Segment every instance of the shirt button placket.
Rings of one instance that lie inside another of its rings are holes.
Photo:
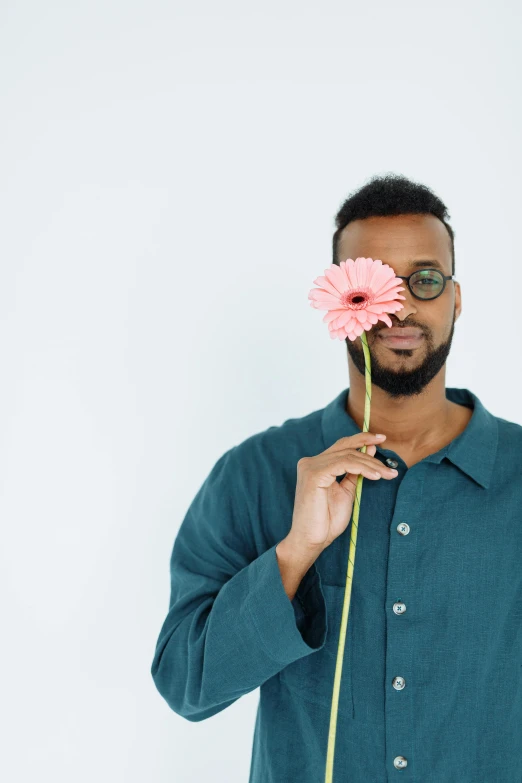
[[[386,736],[386,746],[392,751],[402,750],[404,754],[392,756],[393,767],[397,770],[404,770],[408,765],[408,755],[412,748],[414,731],[411,688],[406,686],[411,670],[413,655],[413,641],[411,627],[406,614],[406,601],[413,591],[413,579],[415,556],[415,539],[410,536],[411,527],[403,518],[395,516],[390,537],[387,579],[387,606],[391,607],[393,613],[387,614],[386,681],[391,691],[386,693],[385,706]],[[396,513],[407,514],[413,499],[417,499],[422,468],[419,464],[407,470],[402,460],[390,457],[384,460],[386,465],[393,468],[398,468],[400,484],[396,496]],[[397,674],[398,667],[403,674]]]

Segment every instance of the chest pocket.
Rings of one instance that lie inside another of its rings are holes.
[[[322,648],[303,657],[281,670],[280,679],[283,686],[288,688],[296,695],[308,702],[331,710],[335,670],[338,651],[342,609],[346,587],[322,583],[322,588],[326,601],[328,628],[327,637]],[[353,716],[351,667],[352,661],[352,644],[351,619],[349,612],[345,644],[339,696],[338,714]]]

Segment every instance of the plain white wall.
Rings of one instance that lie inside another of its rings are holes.
[[[519,313],[521,181],[520,4],[513,2],[392,3],[215,2],[108,1],[4,2],[0,11],[1,156],[0,307],[0,483],[2,631],[1,660],[2,778],[10,783],[49,781],[56,783],[196,783],[246,783],[259,690],[207,721],[193,724],[172,713],[155,689],[149,668],[169,597],[168,563],[174,537],[192,497],[221,453],[253,433],[324,406],[348,383],[346,344],[329,339],[320,313],[308,306],[307,292],[330,261],[333,216],[344,198],[373,174],[394,171],[426,183],[447,203],[456,235],[456,275],[462,286],[463,306],[448,364],[447,385],[471,388],[494,414],[520,422]]]

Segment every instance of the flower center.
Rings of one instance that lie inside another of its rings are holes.
[[[373,299],[372,292],[366,288],[359,288],[357,289],[352,289],[343,293],[341,296],[341,302],[344,307],[349,309],[356,310],[362,309],[371,303]]]

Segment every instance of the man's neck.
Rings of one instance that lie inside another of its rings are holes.
[[[447,399],[445,383],[445,367],[438,374],[423,390],[420,394],[405,397],[393,398],[380,388],[372,384],[370,423],[369,430],[374,433],[384,433],[387,437],[382,448],[389,448],[395,451],[407,453],[424,452],[427,448],[440,442],[455,424],[455,404]],[[350,385],[347,404],[347,411],[362,431],[363,425],[366,390],[364,377],[354,368],[350,368]]]

